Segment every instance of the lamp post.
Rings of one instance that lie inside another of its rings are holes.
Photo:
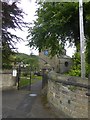
[[[79,0],[79,16],[80,30],[80,46],[81,60],[81,76],[83,80],[85,77],[85,45],[84,32],[83,18],[83,0]]]

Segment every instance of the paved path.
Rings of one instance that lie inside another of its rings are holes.
[[[56,115],[50,110],[52,109],[48,109],[43,106],[41,99],[41,93],[40,95],[41,87],[41,81],[39,81],[39,82],[33,85],[32,84],[31,91],[32,92],[24,90],[23,89],[18,91],[19,90],[14,89],[5,91],[3,91],[2,96],[2,102],[3,100],[2,106],[3,108],[2,109],[3,115],[2,113],[3,118],[56,118]],[[34,93],[38,96],[30,96],[31,93]]]

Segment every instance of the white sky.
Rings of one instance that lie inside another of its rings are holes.
[[[19,5],[18,6],[23,9],[23,11],[27,14],[29,15],[25,15],[24,21],[27,22],[31,22],[32,23],[34,19],[35,21],[36,17],[35,15],[34,17],[35,13],[37,7],[35,3],[35,0],[21,0],[21,4]],[[16,48],[18,48],[18,52],[23,53],[30,54],[32,52],[36,55],[38,55],[38,51],[36,50],[31,50],[30,47],[26,46],[27,43],[28,45],[27,39],[26,41],[26,36],[28,35],[27,29],[23,29],[24,31],[25,32],[18,30],[16,34],[21,37],[25,40],[25,42],[22,41],[16,45]]]
[[[27,15],[28,13],[28,15],[24,17],[26,18],[24,18],[26,22],[33,22],[34,19],[35,21],[36,17],[35,15],[34,17],[35,13],[37,7],[35,3],[35,0],[21,0],[21,4],[19,5],[23,10]],[[38,51],[36,50],[32,50],[27,46],[25,45],[29,43],[26,41],[26,37],[28,34],[26,29],[25,28],[24,32],[23,32],[19,30],[18,30],[16,34],[21,37],[25,40],[25,42],[21,42],[16,45],[17,49],[18,47],[18,52],[23,53],[30,54],[32,52],[36,55],[38,55]],[[66,53],[67,55],[71,57],[75,50],[75,48],[68,48],[66,45],[65,49],[67,50]]]

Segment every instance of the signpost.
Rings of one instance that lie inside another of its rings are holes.
[[[44,55],[48,56],[48,50],[45,50],[44,53]]]
[[[17,70],[15,69],[13,69],[13,77],[16,77],[17,75]]]

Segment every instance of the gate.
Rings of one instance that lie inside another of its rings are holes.
[[[16,78],[17,88],[18,90],[21,89],[31,90],[31,84],[34,84],[40,80],[42,80],[43,75],[38,71],[37,73],[38,67],[37,69],[30,66],[26,67],[22,67],[19,65],[17,69],[17,80]]]
[[[31,74],[32,70],[30,66],[30,68],[28,67],[22,67],[19,65],[17,69],[17,77],[16,81],[17,87],[18,90],[23,88],[26,89],[31,90]]]

